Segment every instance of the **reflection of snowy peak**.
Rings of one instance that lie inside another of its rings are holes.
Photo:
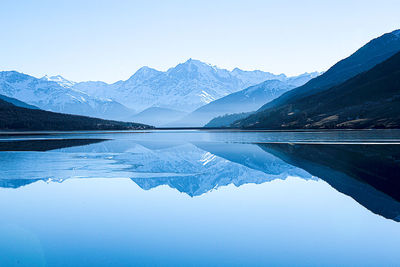
[[[126,81],[120,81],[107,86],[99,86],[95,84],[78,83],[73,87],[75,88],[100,97],[113,99],[127,106],[135,109],[142,110],[153,106],[158,107],[170,108],[188,112],[219,98],[247,87],[271,79],[286,79],[285,75],[275,75],[267,72],[257,71],[244,71],[237,69],[230,71],[218,68],[209,64],[204,63],[198,60],[189,59],[189,60],[174,67],[164,72],[159,71],[146,67],[140,69]]]
[[[149,151],[148,156],[142,155],[133,161],[139,165],[133,169],[137,172],[152,173],[154,176],[134,178],[131,179],[142,188],[146,190],[162,185],[167,185],[191,196],[197,196],[219,187],[231,184],[238,186],[249,183],[253,183],[258,184],[276,179],[284,179],[290,175],[305,177],[310,177],[306,172],[287,164],[279,159],[264,152],[255,145],[249,145],[242,151],[248,151],[248,155],[241,155],[237,161],[231,161],[224,158],[203,150],[191,144],[187,144],[176,147]],[[257,159],[261,162],[254,161],[254,150],[266,157]],[[157,177],[156,173],[161,173],[165,176]],[[237,146],[236,144],[230,144],[225,147]],[[146,162],[142,164],[140,158]],[[207,148],[214,145],[208,144]],[[128,163],[125,159],[123,163]]]
[[[44,77],[40,79],[14,71],[5,71],[0,73],[0,94],[12,97],[38,107],[42,109],[57,112],[107,118],[118,118],[118,115],[125,114],[130,110],[118,103],[109,99],[102,99],[91,96],[84,92],[72,89],[67,84],[68,82],[60,76],[48,77]],[[59,82],[64,85],[60,86]]]
[[[130,178],[143,189],[148,190],[162,185],[166,185],[191,196],[198,196],[217,188],[231,184],[238,186],[250,183],[258,184],[278,179],[284,179],[288,176],[297,176],[307,179],[311,176],[304,171],[288,164],[252,144],[243,144],[199,143],[195,145],[190,143],[155,141],[144,140],[140,141],[133,140],[128,138],[98,142],[82,146],[62,147],[49,153],[26,152],[22,153],[10,153],[8,157],[5,157],[0,168],[0,187],[19,187],[36,181],[59,182],[72,178]]]

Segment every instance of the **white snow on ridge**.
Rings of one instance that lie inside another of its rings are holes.
[[[202,106],[220,98],[268,80],[276,80],[283,81],[293,84],[301,84],[313,74],[306,74],[293,77],[287,77],[283,74],[276,75],[271,73],[257,70],[253,71],[246,71],[236,68],[231,71],[194,59],[190,59],[185,62],[171,68],[164,72],[147,67],[142,67],[128,79],[111,84],[98,81],[81,82],[77,83],[66,79],[59,75],[53,76],[45,76],[39,79],[17,72],[0,72],[0,94],[15,98],[43,109],[52,111],[116,119],[126,119],[133,115],[133,110],[139,112],[151,107],[160,107],[187,112],[191,112]]]
[[[288,78],[283,74],[277,75],[271,73],[259,71],[244,71],[237,68],[231,71],[225,69],[221,69],[216,66],[193,59],[190,59],[185,62],[171,68],[164,72],[153,69],[148,67],[144,67],[140,69],[126,81],[120,81],[113,84],[109,84],[98,82],[84,82],[74,85],[71,89],[76,89],[97,97],[112,99],[123,104],[128,107],[133,108],[139,111],[152,107],[164,107],[183,111],[190,112],[204,105],[229,94],[239,91],[248,87],[262,82],[266,80],[276,79],[283,80]]]
[[[0,73],[0,94],[17,99],[45,110],[64,113],[91,116],[95,117],[119,119],[122,114],[126,116],[129,111],[126,107],[114,101],[105,100],[91,96],[84,92],[70,88],[67,84],[66,80],[59,76],[50,77],[46,76],[40,79],[14,71],[5,71]],[[72,81],[68,84],[75,84]],[[64,86],[60,85],[58,82],[62,83]]]
[[[200,95],[199,95],[202,99],[203,102],[207,104],[215,100],[215,98],[213,97],[205,91],[203,90],[202,90]]]
[[[56,82],[56,83],[65,88],[69,88],[73,87],[76,83],[72,81],[68,80],[64,78],[61,75],[51,76],[46,75],[41,78],[43,80]]]

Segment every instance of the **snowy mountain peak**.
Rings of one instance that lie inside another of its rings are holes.
[[[155,69],[151,68],[147,66],[144,66],[142,67],[136,71],[134,75],[133,75],[130,77],[141,75],[147,75],[156,73],[158,73],[156,74],[161,73],[161,72]]]
[[[145,66],[137,70],[127,81],[127,82],[132,83],[141,83],[158,75],[162,73],[162,72],[152,68]]]
[[[109,84],[78,83],[72,89],[78,89],[96,97],[112,99],[138,111],[144,110],[150,107],[160,107],[190,112],[210,102],[253,85],[269,80],[277,79],[283,81],[288,78],[283,74],[277,75],[267,72],[257,70],[251,71],[245,71],[237,68],[232,71],[220,68],[193,58],[190,58],[184,62],[170,68],[165,72],[146,67],[141,68],[127,80]],[[297,84],[303,82],[303,79],[297,79],[292,82]]]
[[[189,58],[186,62],[182,63],[185,65],[189,65],[191,64],[199,66],[202,65],[210,66],[210,64],[206,63],[196,59]]]
[[[56,83],[65,88],[69,88],[73,87],[76,83],[72,81],[68,80],[64,78],[61,75],[51,76],[46,75],[42,77],[41,80],[56,82]]]
[[[203,62],[199,60],[196,60],[191,58],[189,59],[183,63],[181,63],[174,67],[169,69],[167,72],[168,73],[188,72],[205,72],[212,71],[213,69],[213,67],[209,64]]]
[[[21,73],[15,72],[0,72],[0,94],[17,99],[45,110],[64,113],[116,119],[122,116],[128,116],[131,110],[117,102],[91,96],[81,90],[74,88],[69,88],[68,83],[76,84],[65,79],[61,76],[45,76],[39,79],[32,76]]]

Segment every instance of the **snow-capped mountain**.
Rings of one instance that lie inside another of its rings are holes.
[[[194,59],[190,59],[185,62],[178,65],[164,72],[153,69],[148,67],[144,67],[140,69],[126,81],[120,81],[109,85],[102,83],[85,82],[74,85],[73,88],[83,91],[94,96],[112,99],[138,111],[151,107],[160,107],[167,108],[189,112],[199,107],[229,94],[270,79],[287,79],[285,75],[275,75],[271,73],[259,71],[243,71],[237,68],[232,71],[228,71]]]
[[[17,99],[45,110],[74,114],[98,117],[107,119],[126,120],[132,119],[135,112],[139,112],[151,108],[162,108],[184,113],[189,113],[204,105],[253,85],[269,80],[277,80],[288,83],[300,84],[312,74],[306,74],[294,77],[287,77],[283,74],[276,75],[271,73],[257,70],[251,71],[246,71],[236,68],[231,71],[224,69],[193,59],[187,61],[165,71],[160,71],[147,67],[142,67],[127,80],[109,84],[100,81],[74,82],[66,79],[59,75],[55,76],[45,76],[39,79],[34,77],[13,71],[0,72],[0,94]],[[154,114],[153,122],[160,117],[160,114]],[[165,124],[161,121],[158,125]],[[179,117],[175,117],[171,119],[175,120]]]
[[[64,78],[61,75],[51,76],[46,75],[41,78],[41,79],[47,81],[51,81],[55,82],[61,86],[66,88],[70,88],[76,84],[75,82],[68,80]]]
[[[4,71],[0,73],[0,94],[17,99],[45,110],[64,113],[90,116],[111,119],[122,119],[121,115],[128,116],[133,113],[132,111],[121,104],[110,99],[102,99],[91,96],[81,91],[59,85],[58,82],[50,80],[50,77],[38,79],[34,77],[14,71]],[[64,83],[61,78],[57,81]]]

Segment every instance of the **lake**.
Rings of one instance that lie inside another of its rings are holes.
[[[265,266],[395,266],[400,264],[400,130],[295,132],[154,130],[132,132],[0,133],[0,266]]]

